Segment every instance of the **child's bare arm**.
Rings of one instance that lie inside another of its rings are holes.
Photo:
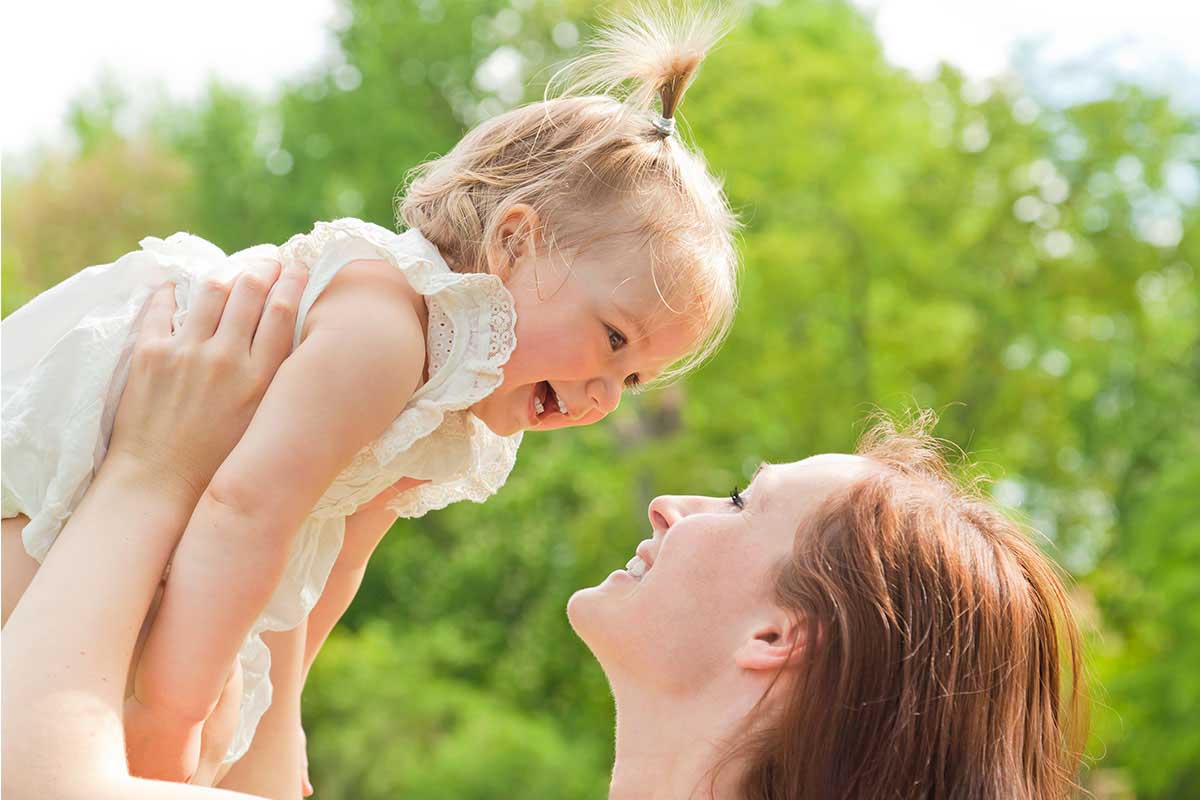
[[[247,432],[219,469],[198,504],[176,553],[157,621],[147,641],[135,682],[135,694],[162,733],[163,753],[169,753],[174,743],[193,736],[217,699],[238,649],[272,594],[284,568],[294,534],[328,485],[359,449],[378,436],[397,415],[421,380],[424,362],[424,336],[410,286],[389,264],[356,262],[343,268],[311,310],[304,340],[277,373]],[[143,774],[155,772],[155,764],[142,765]]]

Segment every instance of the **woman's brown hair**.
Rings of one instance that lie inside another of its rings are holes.
[[[1086,720],[1079,638],[1058,569],[1019,526],[1005,516],[972,485],[952,478],[938,443],[927,433],[936,418],[927,411],[903,431],[885,419],[865,435],[857,451],[879,467],[833,498],[797,533],[795,551],[778,571],[776,599],[807,625],[809,643],[787,675],[781,676],[750,720],[753,733],[732,755],[743,765],[742,794],[750,800],[881,798],[954,798],[1019,800],[1069,797],[1074,790]]]

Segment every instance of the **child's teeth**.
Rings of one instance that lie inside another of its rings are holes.
[[[643,560],[639,556],[635,556],[626,564],[626,570],[634,577],[640,579],[646,574],[646,566]]]
[[[541,400],[535,397],[534,400],[535,410],[538,415],[544,414],[544,405]]]

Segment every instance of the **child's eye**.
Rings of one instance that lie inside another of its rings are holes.
[[[730,492],[730,498],[733,505],[739,509],[744,509],[744,500],[740,493],[740,488],[736,487]]]
[[[624,335],[610,326],[606,326],[608,333],[610,346],[613,351],[616,351],[625,345],[627,341]]]

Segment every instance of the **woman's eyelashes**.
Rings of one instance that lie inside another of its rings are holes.
[[[730,492],[730,499],[733,505],[740,510],[745,508],[745,501],[741,494],[740,488],[736,487]]]

